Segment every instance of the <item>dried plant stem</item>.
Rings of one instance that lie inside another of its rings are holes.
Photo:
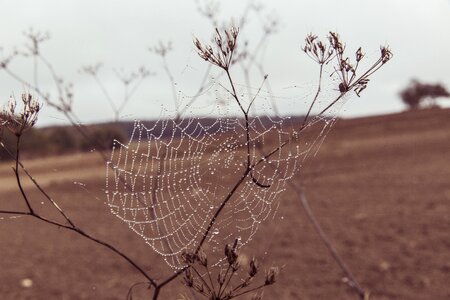
[[[199,88],[192,98],[190,100],[183,108],[178,111],[178,117],[181,118],[181,117],[185,112],[196,100],[201,95],[205,88],[207,80],[211,71],[212,65],[208,64],[208,66],[206,70],[202,80]]]
[[[63,224],[46,219],[37,214],[17,211],[0,211],[0,213],[6,214],[25,215],[32,216],[40,220],[53,225],[77,232],[79,234],[93,241],[106,247],[123,258],[127,261],[146,278],[155,289],[153,297],[154,300],[158,299],[161,288],[171,282],[183,273],[186,268],[180,270],[168,277],[159,284],[144,271],[141,267],[125,254],[114,247],[103,241],[97,239],[87,234],[79,228],[73,225],[68,226]],[[85,128],[77,119],[69,109],[63,106],[58,105],[50,100],[48,96],[43,93],[38,87],[34,86],[7,68],[4,68],[5,72],[13,78],[34,90],[51,106],[62,112],[82,136],[94,146],[98,147],[99,151],[97,151],[104,161],[107,162],[108,158],[97,142],[90,137]],[[40,187],[36,180],[32,180],[35,185],[48,199],[51,198],[42,187]],[[19,186],[23,197],[27,203],[29,210],[32,211],[32,207],[23,189]],[[56,79],[58,78],[54,74],[55,83],[57,84],[60,97],[62,97],[62,91]],[[15,171],[22,165],[19,160],[13,156],[17,164]],[[69,224],[73,221],[63,215]],[[17,171],[18,180],[20,181],[20,177]],[[53,206],[57,202],[51,201]],[[32,176],[27,172],[25,172],[28,176]],[[3,143],[1,147],[5,148]],[[51,69],[54,75],[53,68]],[[58,209],[56,204],[55,208]]]
[[[184,273],[184,272],[188,267],[186,266],[179,270],[175,272],[175,273],[164,280],[155,287],[155,289],[152,300],[157,300],[159,296],[160,291],[163,287],[171,282],[179,276]]]
[[[144,276],[155,289],[153,297],[154,300],[158,299],[161,288],[171,282],[183,273],[187,267],[181,269],[165,279],[159,284],[152,278],[135,262],[128,256],[113,246],[88,234],[74,224],[64,212],[24,167],[22,163],[16,160],[17,164],[15,170],[18,170],[19,165],[38,189],[50,202],[61,214],[70,225],[63,224],[43,217],[34,211],[29,203],[28,197],[22,188],[20,175],[17,171],[18,177],[18,184],[25,202],[29,204],[29,212],[13,211],[0,210],[1,215],[2,214],[21,215],[33,217],[49,224],[75,232],[84,237],[98,244],[102,245],[123,258],[130,264],[140,273]],[[1,143],[0,145],[5,149],[10,156],[13,154]]]
[[[243,295],[246,294],[259,290],[265,287],[266,285],[267,284],[262,284],[259,286],[257,286],[253,288],[242,292],[235,295],[235,297],[238,297]]]
[[[215,295],[215,289],[213,284],[211,282],[211,288],[208,284],[204,279],[203,277],[194,266],[189,267],[196,273],[198,277],[211,294]],[[220,293],[220,288],[219,291]]]
[[[205,241],[216,221],[221,212],[225,206],[240,186],[245,180],[252,169],[248,168],[247,168],[243,174],[237,182],[224,199],[221,204],[216,211],[208,225],[206,230],[202,236],[202,238],[199,243],[194,253],[198,254]]]
[[[10,211],[0,211],[0,213],[10,214],[25,215],[30,216],[52,225],[69,230],[73,231],[99,244],[104,246],[119,255],[127,261],[147,279],[148,279],[151,284],[156,287],[157,285],[156,281],[151,278],[142,268],[129,257],[122,252],[111,245],[90,235],[75,225],[59,207],[38,183],[23,166],[23,164],[19,162],[20,154],[20,136],[17,136],[17,147],[16,152],[14,173],[15,173],[17,179],[17,183],[23,198],[27,205],[30,212]],[[31,179],[33,183],[39,190],[61,214],[70,225],[63,224],[43,217],[34,211],[24,190],[21,181],[21,177],[19,171],[19,165],[24,170],[27,175]],[[2,143],[2,147],[5,148],[3,145]]]
[[[12,211],[2,210],[0,210],[0,214],[4,214],[19,215],[29,215],[29,212]]]
[[[139,87],[142,83],[144,81],[145,77],[140,77],[136,83],[134,84],[130,90],[128,89],[129,85],[130,84],[126,84],[124,89],[125,89],[124,93],[124,97],[119,107],[115,113],[115,121],[118,122],[120,117],[120,113],[124,110],[127,104],[128,104],[132,97],[138,89]]]
[[[340,95],[326,107],[316,116],[321,116],[333,106],[344,96],[347,94],[345,93],[340,93],[342,94],[338,94]]]
[[[55,70],[51,64],[45,57],[40,54],[37,54],[36,57],[38,57],[44,64],[48,69],[50,72],[52,76],[52,78],[55,82],[60,93],[61,95],[62,93],[62,92],[60,84],[59,85],[60,80],[56,74]]]
[[[267,154],[262,156],[253,166],[253,168],[257,166],[265,161],[288,145],[293,141],[291,140],[297,140],[298,138],[298,134],[302,132],[312,121],[308,122],[306,122],[305,126],[300,127],[300,129],[296,131],[292,134],[277,147],[273,149]],[[318,114],[317,113],[316,117],[320,117],[339,101],[346,93],[341,93],[336,99]]]
[[[179,106],[178,101],[177,93],[175,87],[175,81],[171,71],[170,71],[165,54],[162,57],[163,62],[163,66],[164,70],[168,77],[170,82],[172,94],[173,99],[176,112],[176,119],[179,119],[180,117],[178,107]]]
[[[248,116],[248,112],[253,102],[251,101],[246,111],[243,107],[236,92],[235,86],[228,68],[224,68],[231,86],[231,94],[236,101],[244,116],[245,120],[246,143],[247,145],[247,166],[245,170],[235,185],[230,191],[224,199],[221,204],[216,211],[212,218],[195,251],[195,254],[198,254],[205,241],[216,221],[221,212],[225,206],[240,186],[255,167],[251,165],[250,146],[250,132]],[[260,185],[254,177],[252,176],[253,181],[257,184]]]
[[[322,241],[330,252],[330,253],[341,269],[349,281],[348,283],[351,288],[355,290],[361,300],[367,299],[368,292],[361,286],[345,262],[339,254],[328,237],[325,233],[310,207],[306,197],[302,189],[296,185],[290,182],[290,185],[296,192],[309,220]]]
[[[92,75],[95,81],[104,95],[109,105],[113,111],[115,115],[116,118],[117,116],[117,112],[118,110],[113,100],[106,88],[98,77],[97,74],[93,74],[95,75]]]
[[[33,58],[33,72],[34,84],[37,88],[38,86],[38,63],[37,56],[34,55]]]
[[[293,141],[297,141],[300,132],[311,123],[308,119],[321,91],[322,68],[324,63],[331,56],[324,56],[325,50],[322,44],[315,44],[315,37],[310,36],[309,40],[310,44],[305,48],[305,52],[315,53],[317,45],[322,52],[322,64],[319,56],[315,56],[320,64],[319,86],[300,129],[294,130],[278,147],[274,148],[266,155],[262,154],[259,160],[252,163],[249,112],[262,87],[262,84],[245,110],[238,96],[230,71],[239,29],[233,28],[225,32],[227,41],[223,44],[223,37],[216,28],[217,35],[215,41],[219,51],[214,51],[210,46],[205,47],[195,38],[194,43],[201,57],[224,70],[228,78],[232,90],[227,90],[237,102],[245,120],[245,127],[247,155],[245,170],[217,208],[195,249],[195,256],[200,251],[225,206],[236,193],[245,180],[251,178],[255,184],[263,188],[268,187],[258,182],[253,176],[253,172],[256,167]],[[191,266],[185,266],[165,279],[159,284],[152,278],[135,262],[125,254],[109,244],[96,238],[85,232],[74,224],[64,212],[23,166],[20,162],[20,135],[18,133],[14,172],[20,192],[28,208],[28,212],[18,211],[0,211],[0,213],[30,216],[52,225],[72,231],[98,244],[102,245],[123,258],[147,279],[151,285],[155,288],[152,299],[158,299],[161,289],[180,275]],[[72,101],[72,93],[57,76],[51,64],[36,51],[34,58],[34,86],[14,73],[5,66],[1,66],[11,77],[33,89],[51,106],[62,112],[77,129],[81,135],[93,145],[98,143],[89,136],[85,128],[80,124],[71,109]],[[368,77],[380,68],[392,56],[388,48],[382,48],[382,57],[367,71],[357,79],[355,74],[362,56],[360,49],[356,52],[357,62],[354,68],[343,58],[343,48],[338,39],[338,35],[332,33],[330,40],[338,53],[341,67],[335,70],[342,82],[339,86],[341,94],[315,117],[320,117],[339,101],[349,90],[354,90],[358,95],[367,85]],[[61,223],[42,216],[35,212],[23,188],[19,170],[19,165],[38,189],[56,209],[68,224]],[[325,234],[310,208],[302,190],[292,184],[299,195],[302,204],[315,229],[349,280],[350,286],[356,290],[361,299],[366,299],[367,295],[356,280]],[[58,91],[58,99],[60,103],[51,101],[50,96],[41,92],[37,85],[37,66],[38,58],[50,72]],[[106,96],[115,114],[116,122],[120,113],[141,81],[136,84],[131,91],[127,90],[131,79],[122,79],[125,85],[124,99],[121,106],[117,107],[98,78],[93,76]],[[164,68],[170,79],[178,120],[181,114],[179,110],[174,80],[163,54]],[[255,62],[256,56],[266,36],[263,36],[248,64],[244,68],[244,73],[247,83],[250,82],[249,69]],[[230,265],[225,273],[224,282],[220,284],[218,293],[220,298],[235,271],[233,267],[230,276],[227,281],[230,269]],[[266,283],[253,289],[241,292],[238,296],[254,291],[272,283],[266,279]],[[99,148],[99,153],[105,161],[109,161],[103,150]],[[195,268],[193,269],[207,287],[208,285]],[[153,180],[152,185],[155,191],[159,180]],[[198,93],[193,99],[203,92],[203,82]],[[150,209],[150,214],[156,219],[156,212]],[[214,285],[209,291],[215,295]],[[204,80],[204,83],[209,73],[209,67]],[[354,70],[351,75],[349,70]],[[208,273],[211,282],[211,277]]]
[[[14,79],[28,87],[36,92],[41,98],[45,100],[45,103],[59,111],[64,114],[64,115],[68,120],[77,130],[82,137],[86,140],[94,147],[99,150],[98,153],[106,163],[109,159],[102,149],[102,145],[99,144],[95,139],[91,138],[85,127],[71,111],[71,110],[64,106],[63,102],[60,106],[54,102],[52,102],[48,95],[44,94],[38,87],[33,85],[9,69],[5,67],[4,69],[6,73]],[[56,75],[54,75],[55,83],[57,85],[59,93],[59,99],[63,99],[62,90],[57,79]],[[53,70],[53,68],[50,69]]]
[[[22,170],[28,177],[38,189],[47,199],[59,212],[68,223],[73,227],[75,227],[74,223],[73,223],[69,218],[59,206],[45,191],[38,183],[35,179],[28,171],[24,166],[19,160],[16,160],[17,163],[18,161],[18,165],[16,165],[16,169],[20,166]],[[14,155],[10,152],[8,148],[7,149],[1,141],[0,145],[13,160],[15,160],[15,159]]]
[[[311,101],[311,105],[310,105],[307,113],[302,124],[302,128],[306,126],[306,125],[312,109],[321,91],[321,86],[323,71],[323,64],[320,64],[319,77],[317,90],[312,102]]]
[[[76,227],[75,225],[70,219],[59,206],[45,191],[37,182],[31,175],[24,167],[20,162],[20,165],[22,169],[29,178],[38,189],[48,200],[58,211],[63,217],[72,227]]]
[[[20,150],[20,135],[18,135],[16,141],[16,155],[14,159],[15,159],[15,166],[14,171],[18,187],[27,206],[30,213],[30,214],[34,214],[34,211],[24,191],[23,187],[21,183],[21,180],[19,172],[19,168]]]

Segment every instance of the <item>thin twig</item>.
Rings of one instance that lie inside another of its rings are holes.
[[[308,111],[301,126],[304,127],[307,123],[309,116],[314,105],[321,91],[321,86],[323,70],[323,64],[320,64],[319,77],[317,90],[312,102],[310,106],[309,107]]]
[[[17,135],[16,144],[16,149],[15,164],[15,168],[13,168],[18,186],[21,193],[30,213],[30,214],[34,214],[34,211],[26,195],[22,185],[20,176],[19,172],[19,168],[20,150],[20,135]]]
[[[320,224],[316,218],[310,207],[302,188],[300,188],[296,185],[291,182],[290,185],[296,192],[308,218],[319,236],[323,242],[330,252],[332,256],[339,266],[349,281],[349,286],[355,290],[361,300],[366,299],[367,291],[363,289],[345,262],[338,253],[330,240],[323,230]]]

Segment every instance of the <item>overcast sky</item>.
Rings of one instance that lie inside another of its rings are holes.
[[[179,101],[186,103],[198,87],[207,65],[198,58],[192,44],[193,35],[208,42],[213,29],[211,23],[198,13],[198,2],[187,0],[167,0],[163,1],[145,0],[116,1],[110,0],[27,0],[0,0],[0,35],[1,57],[7,55],[15,47],[21,48],[26,40],[22,33],[31,27],[50,33],[51,39],[42,45],[42,53],[52,64],[59,75],[74,84],[75,100],[74,109],[79,118],[86,122],[111,120],[113,114],[99,88],[91,77],[78,73],[82,66],[99,62],[104,64],[98,75],[116,102],[121,100],[123,91],[113,70],[131,71],[143,65],[158,75],[145,80],[122,113],[121,119],[154,118],[159,116],[163,106],[169,110],[173,109],[172,91],[160,57],[149,52],[147,48],[161,41],[172,41],[173,51],[168,54],[167,60],[174,77]],[[358,46],[362,46],[369,62],[377,59],[380,45],[389,45],[394,54],[394,59],[375,75],[361,98],[351,97],[341,114],[347,117],[380,114],[404,110],[397,94],[413,77],[428,82],[441,82],[450,88],[450,38],[448,32],[450,28],[450,0],[315,0],[303,1],[295,0],[257,1],[265,7],[258,15],[264,20],[268,16],[277,18],[279,22],[278,32],[268,38],[262,61],[281,111],[290,112],[293,106],[284,106],[282,98],[306,97],[313,93],[318,71],[317,66],[300,51],[305,35],[311,31],[323,38],[331,30],[339,32],[351,54]],[[220,1],[219,19],[224,21],[240,19],[247,3],[241,0]],[[11,94],[19,95],[26,87],[10,78],[0,69],[0,97],[3,104]],[[261,23],[257,14],[251,12],[248,16],[248,26],[242,33],[241,40],[248,40],[252,47],[261,37]],[[19,58],[11,63],[10,68],[28,80],[32,80],[33,60]],[[43,111],[40,121],[40,125],[65,122],[60,114],[47,107]],[[39,84],[43,89],[52,90],[51,82],[40,65]],[[258,88],[261,79],[255,73],[252,78],[252,88]],[[241,69],[236,67],[233,71],[239,81]],[[329,84],[328,89],[337,89]]]

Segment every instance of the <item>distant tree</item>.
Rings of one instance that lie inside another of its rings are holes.
[[[436,98],[443,97],[450,97],[450,94],[447,90],[443,85],[439,83],[433,84],[426,84],[414,79],[410,83],[405,89],[400,92],[400,96],[403,102],[408,105],[409,109],[417,109],[424,106],[433,107],[437,107]]]

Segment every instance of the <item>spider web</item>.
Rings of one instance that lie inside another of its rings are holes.
[[[107,201],[112,213],[122,220],[173,268],[184,267],[180,254],[185,250],[195,251],[206,232],[209,224],[228,195],[233,194],[221,211],[208,234],[203,249],[220,254],[225,244],[231,244],[237,239],[239,248],[248,243],[257,231],[260,224],[274,213],[277,201],[285,190],[286,181],[293,177],[311,151],[318,147],[335,121],[334,117],[314,117],[305,130],[298,133],[300,118],[257,116],[249,118],[249,144],[245,122],[242,118],[224,116],[219,118],[188,118],[180,120],[161,119],[148,126],[136,120],[129,142],[125,144],[115,141],[106,170],[106,187]],[[236,186],[247,169],[248,153],[251,165],[257,165],[243,180],[241,184]],[[217,258],[213,263],[220,265],[221,259]],[[265,157],[275,149],[274,153],[265,159]]]

